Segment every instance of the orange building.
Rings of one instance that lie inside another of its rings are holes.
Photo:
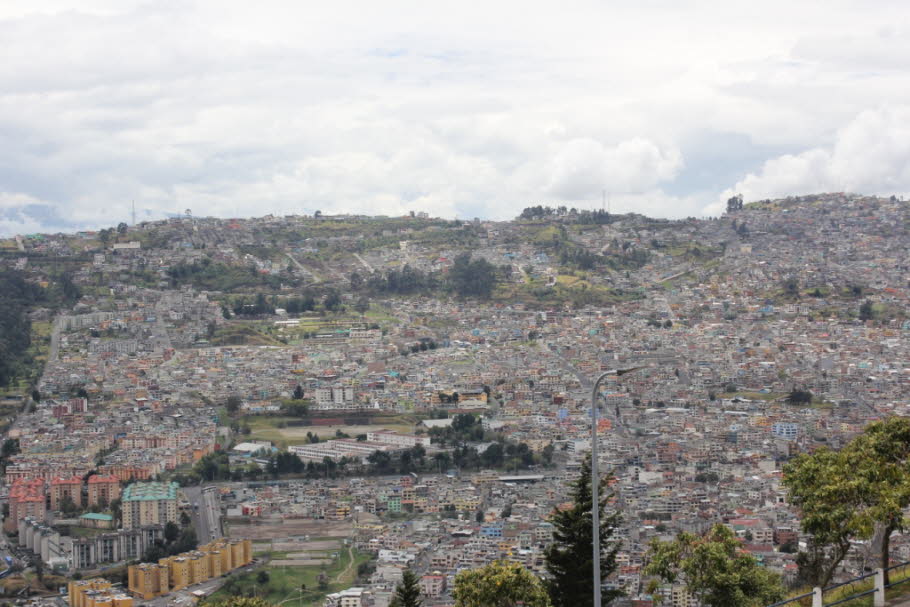
[[[19,521],[25,518],[30,517],[39,521],[44,521],[46,517],[46,505],[45,482],[39,479],[16,481],[10,489],[9,498],[9,516],[4,523],[5,528],[10,531],[18,528]]]
[[[62,508],[62,503],[65,498],[69,498],[75,506],[82,508],[82,480],[78,477],[70,478],[56,478],[50,482],[50,500],[51,510],[59,512]]]
[[[87,505],[92,506],[109,504],[114,500],[120,498],[120,480],[115,476],[92,475],[88,481],[88,500]]]

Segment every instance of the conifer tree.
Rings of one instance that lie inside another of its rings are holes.
[[[394,596],[389,607],[420,607],[424,604],[420,597],[420,590],[418,577],[410,569],[406,569],[403,573],[402,580],[396,587]]]
[[[546,567],[549,576],[547,588],[554,607],[593,607],[593,558],[591,468],[589,460],[584,458],[580,477],[571,483],[570,495],[573,503],[571,508],[555,512],[550,520],[554,527],[553,542],[545,551]],[[616,568],[616,554],[621,545],[611,539],[621,520],[618,511],[605,516],[604,503],[612,497],[612,493],[599,500],[600,516],[601,580],[605,580]],[[602,605],[606,605],[622,593],[616,591],[603,591],[602,596]],[[601,482],[599,486],[601,496],[605,483]]]

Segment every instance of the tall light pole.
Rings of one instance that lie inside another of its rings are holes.
[[[600,561],[601,551],[600,547],[599,484],[597,428],[597,396],[601,382],[606,378],[614,375],[618,377],[643,368],[643,366],[623,369],[615,369],[604,372],[597,378],[592,389],[591,406],[592,429],[591,434],[591,452],[592,518],[593,562],[594,596],[593,607],[601,607],[601,580]]]

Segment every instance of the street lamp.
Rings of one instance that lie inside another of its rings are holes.
[[[614,375],[618,377],[645,367],[633,367],[624,369],[615,369],[604,372],[597,378],[592,389],[591,404],[591,415],[592,419],[591,442],[592,455],[591,470],[592,500],[592,523],[594,596],[593,607],[601,607],[600,535],[599,496],[598,450],[597,435],[597,405],[596,400],[601,382],[606,378]]]

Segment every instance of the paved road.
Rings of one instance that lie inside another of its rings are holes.
[[[166,595],[147,601],[143,601],[142,604],[148,607],[165,607],[169,606],[188,607],[192,605],[196,602],[193,592],[202,592],[207,596],[215,592],[229,580],[225,577],[218,577],[196,585],[191,586],[183,590],[172,592]],[[228,576],[252,570],[250,566],[234,571]]]
[[[192,519],[199,543],[203,544],[222,537],[220,500],[216,487],[185,487],[183,491],[191,505],[192,511]]]
[[[371,274],[375,271],[373,267],[366,261],[357,253],[353,253],[353,255]]]

